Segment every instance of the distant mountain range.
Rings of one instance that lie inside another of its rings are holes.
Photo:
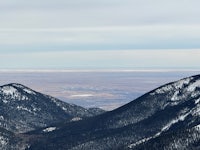
[[[187,149],[197,150],[200,149],[200,75],[197,75],[179,80],[175,82],[169,83],[149,92],[127,104],[119,108],[109,112],[104,113],[95,109],[85,109],[78,106],[67,104],[49,96],[44,95],[34,91],[24,86],[17,84],[10,84],[1,87],[1,114],[0,144],[3,149],[50,150],[107,150],[129,150],[172,150],[176,149],[180,150]]]

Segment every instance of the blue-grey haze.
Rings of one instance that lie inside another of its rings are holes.
[[[137,71],[133,72],[82,72],[77,72],[15,72],[0,72],[0,85],[11,83],[20,83],[25,85],[35,90],[58,98],[66,102],[76,104],[85,107],[99,107],[107,110],[111,110],[127,103],[131,101],[145,93],[150,91],[159,86],[179,79],[185,77],[200,73],[197,71],[191,72],[187,71],[175,72],[147,72],[145,71],[141,72]]]

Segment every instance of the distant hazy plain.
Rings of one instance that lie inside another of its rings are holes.
[[[149,71],[145,72],[145,71],[140,72],[136,71],[130,72],[122,72],[117,72],[0,72],[0,84],[2,85],[10,83],[20,83],[25,85],[35,90],[58,98],[66,102],[72,103],[86,107],[99,107],[106,110],[111,110],[131,101],[145,93],[163,84],[188,76],[198,74],[198,71],[178,71],[180,72],[172,71],[167,72],[159,71],[153,72]]]

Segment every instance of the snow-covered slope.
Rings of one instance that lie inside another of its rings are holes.
[[[90,117],[96,114],[87,109],[71,104],[65,103],[55,98],[37,92],[31,89],[20,84],[14,84],[5,85],[0,87],[0,127],[4,128],[8,130],[16,133],[20,133],[25,132],[47,126],[58,122],[65,121],[69,121],[76,117],[83,118]]]
[[[45,144],[45,149],[52,149],[56,148],[77,150],[82,149],[94,149],[98,150],[115,149],[137,149],[142,145],[143,145],[168,133],[177,133],[175,135],[179,140],[179,130],[192,131],[195,136],[200,131],[196,129],[200,123],[200,75],[197,75],[164,85],[119,108],[113,111],[94,117],[60,125],[54,126],[56,129],[50,132],[37,131],[29,134],[32,136],[41,136],[41,140],[32,143],[29,149],[43,149]],[[190,144],[194,139],[189,139],[191,134],[188,134],[188,140],[191,140]],[[54,141],[54,144],[49,144],[49,141]],[[200,146],[200,142],[194,143]],[[34,138],[30,140],[34,140]]]
[[[196,126],[189,128],[182,128],[177,130],[164,133],[161,135],[157,137],[152,138],[149,140],[144,142],[133,148],[135,150],[158,150],[162,148],[162,150],[199,150],[200,148],[200,129],[199,127],[200,125],[196,125]]]

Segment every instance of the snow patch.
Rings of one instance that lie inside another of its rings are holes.
[[[172,97],[171,100],[174,101],[179,100],[178,93],[179,95],[179,91],[176,91]]]
[[[14,83],[15,84],[11,84],[14,86],[20,88],[24,88],[24,86],[23,85]]]
[[[191,111],[190,111],[185,114],[180,115],[179,117],[171,121],[165,126],[162,128],[161,132],[168,130],[172,125],[180,121],[183,121],[190,113],[191,115]]]
[[[28,112],[33,113],[32,110],[29,109],[25,107],[19,106],[17,106],[17,110],[21,110],[28,111]]]
[[[8,143],[8,139],[7,139],[2,136],[0,136],[0,143],[1,147],[7,145]]]
[[[29,99],[28,98],[27,96],[23,95],[19,92],[18,91],[17,89],[11,86],[5,86],[0,89],[0,90],[3,95],[6,96],[2,101],[5,103],[8,103],[10,99],[25,100]]]
[[[37,94],[33,91],[28,89],[23,89],[26,93],[35,95]]]
[[[190,78],[179,80],[178,82],[174,83],[174,87],[177,89],[183,88],[184,85],[188,85],[193,78],[194,77],[190,77]]]
[[[71,122],[76,121],[82,120],[83,119],[79,117],[75,117],[71,119]]]
[[[193,92],[191,91],[193,91],[198,87],[200,87],[200,80],[198,80],[188,86],[187,91]]]
[[[148,137],[150,138],[145,138],[136,142],[136,143],[131,144],[127,147],[131,149],[138,145],[148,141],[154,137]]]
[[[162,94],[166,92],[171,90],[172,88],[172,86],[171,85],[167,85],[163,87],[158,89],[153,93],[152,92],[153,95],[158,94]]]
[[[195,104],[198,104],[200,102],[200,98],[196,100],[195,99]]]
[[[5,102],[5,104],[9,102],[8,101],[4,99],[2,100],[4,104]]]
[[[162,93],[168,92],[174,89],[179,89],[183,88],[184,85],[188,85],[193,78],[191,77],[189,78],[180,80],[172,84],[166,85],[158,89],[154,92],[149,95],[162,94],[164,94]],[[176,99],[176,97],[173,98]],[[175,94],[174,96],[176,96]]]
[[[46,95],[46,96],[52,100],[56,105],[57,106],[61,108],[62,110],[67,111],[68,111],[68,108],[63,106],[61,105],[63,105],[62,102],[58,101],[56,98]],[[75,106],[74,104],[70,104],[68,105]]]
[[[196,126],[195,125],[195,129],[199,131],[200,131],[200,124]]]
[[[11,86],[5,86],[1,89],[4,94],[8,95],[12,95],[16,93],[18,93],[17,89]]]
[[[67,108],[63,107],[61,108],[65,111],[67,111]]]
[[[200,116],[200,104],[197,104],[195,108],[192,113],[193,116]],[[196,100],[195,103],[196,105]],[[197,101],[198,101],[198,100],[197,99]]]
[[[44,128],[43,132],[51,132],[57,129],[55,128],[57,127],[49,127],[45,129]]]
[[[157,133],[153,136],[147,137],[149,138],[144,138],[136,142],[129,145],[128,144],[128,148],[132,149],[133,148],[138,145],[148,141],[159,136],[160,135],[165,131],[169,129],[172,125],[180,121],[182,121],[192,112],[190,111],[186,113],[181,115],[177,118],[171,121],[161,129],[161,131]],[[199,126],[199,131],[200,129],[200,124]]]
[[[195,90],[195,91],[192,92],[191,96],[192,98],[197,97],[200,93],[200,92]]]
[[[4,116],[1,115],[0,118],[0,120],[4,120]]]

